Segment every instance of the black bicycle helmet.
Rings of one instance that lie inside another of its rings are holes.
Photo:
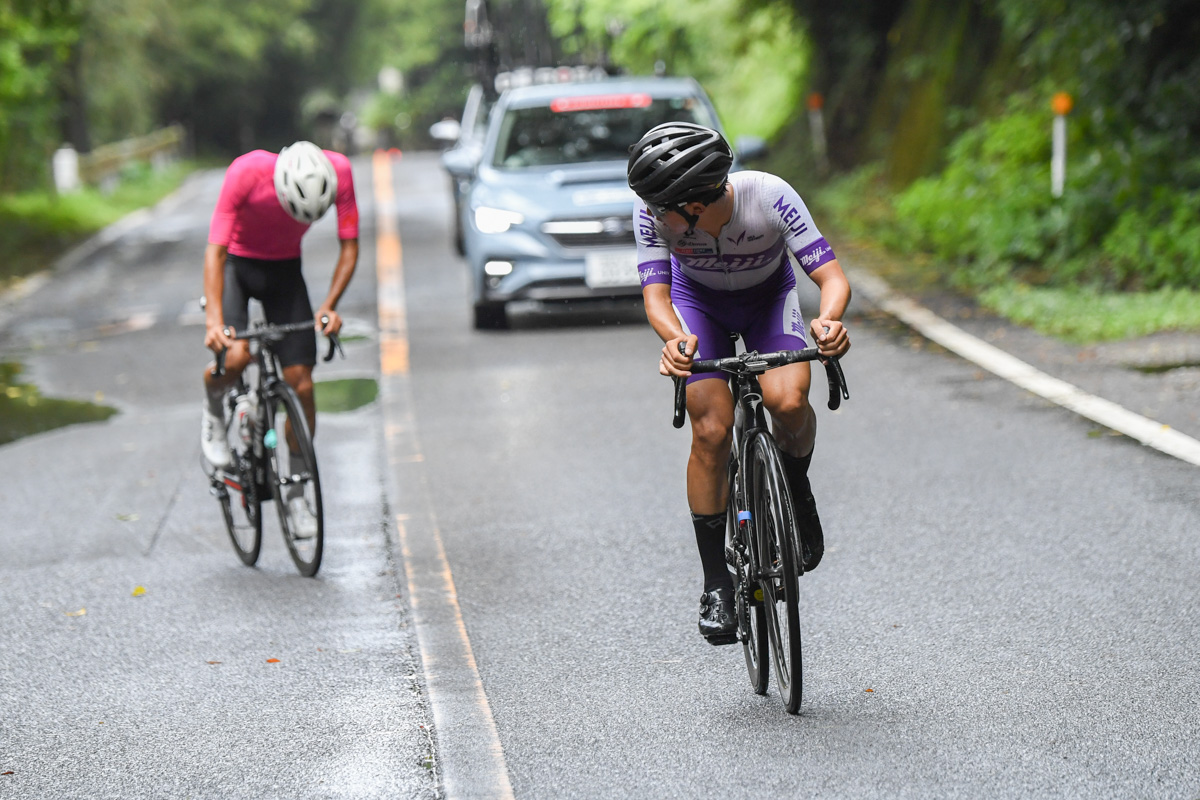
[[[628,184],[648,205],[673,209],[694,201],[709,203],[719,197],[733,161],[733,153],[725,138],[716,130],[689,122],[670,122],[653,127],[632,147],[627,169]]]

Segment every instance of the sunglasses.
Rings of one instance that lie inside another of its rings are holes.
[[[663,205],[647,202],[645,202],[647,208],[654,217],[660,221],[664,219],[669,212],[674,211],[679,211],[680,207],[675,205]]]

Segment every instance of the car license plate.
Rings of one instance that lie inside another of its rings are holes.
[[[635,248],[607,251],[596,251],[588,253],[585,260],[585,280],[587,285],[592,288],[636,286],[640,283],[637,267],[637,252]]]

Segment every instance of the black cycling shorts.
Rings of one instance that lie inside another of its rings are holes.
[[[227,254],[222,305],[225,324],[234,328],[236,332],[245,332],[248,327],[248,303],[251,298],[257,299],[262,305],[266,321],[273,324],[313,321],[314,317],[302,272],[300,258],[276,261],[248,258]],[[315,330],[291,332],[273,346],[282,366],[302,365],[313,366],[316,362],[317,347]]]

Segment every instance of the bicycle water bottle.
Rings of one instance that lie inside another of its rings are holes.
[[[235,405],[234,416],[239,438],[243,452],[251,447],[254,435],[254,424],[256,413],[255,397],[251,394],[246,394],[239,397]]]

